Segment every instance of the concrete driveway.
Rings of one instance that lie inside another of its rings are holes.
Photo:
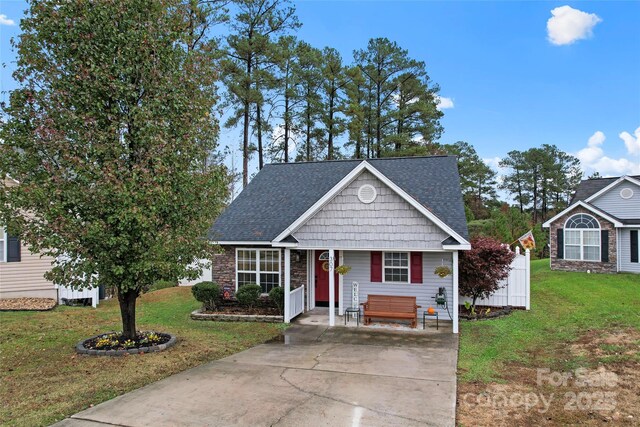
[[[288,329],[282,339],[177,374],[81,412],[57,424],[69,427],[110,425],[129,426],[384,426],[394,425],[411,426],[417,425],[455,426],[457,336],[453,334],[432,334],[417,332],[398,332],[296,325]]]

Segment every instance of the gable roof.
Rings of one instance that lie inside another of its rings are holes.
[[[589,179],[581,181],[572,199],[570,204],[573,204],[581,200],[585,201],[594,195],[615,183],[626,177],[611,177],[607,178]],[[635,176],[628,176],[636,181],[640,180],[640,174]]]
[[[457,159],[453,156],[432,156],[428,157],[396,158],[271,164],[264,167],[220,216],[209,231],[209,238],[216,241],[232,242],[270,242],[285,230],[350,173],[364,162],[368,163],[463,238],[469,239],[457,167]]]

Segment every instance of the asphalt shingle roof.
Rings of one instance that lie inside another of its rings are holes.
[[[283,163],[266,165],[219,217],[210,230],[209,238],[216,241],[271,241],[291,224],[364,160],[346,160],[340,161]],[[432,156],[428,157],[366,159],[370,164],[437,216],[441,220],[463,237],[468,240],[467,226],[457,167],[457,159],[453,156]]]

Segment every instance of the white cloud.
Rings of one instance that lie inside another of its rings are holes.
[[[438,110],[449,109],[454,108],[454,103],[452,98],[437,96],[436,97],[437,104],[437,108]]]
[[[640,174],[640,155],[639,155],[635,161],[624,157],[616,159],[606,156],[602,147],[606,139],[605,133],[597,130],[589,139],[586,147],[578,151],[576,156],[580,161],[587,175],[589,175],[593,172],[598,172],[603,176],[616,176],[628,174]],[[628,154],[634,154],[632,150],[638,150],[638,154],[640,154],[640,147],[637,137],[640,136],[640,127],[636,131],[636,138],[632,149],[623,136],[625,133],[630,139],[634,138],[626,132],[621,133],[620,136],[627,146]]]
[[[625,131],[620,133],[619,136],[624,142],[627,149],[628,153],[632,155],[635,154],[640,155],[640,126],[634,132],[635,137]]]
[[[0,14],[0,25],[12,26],[15,25],[15,21],[11,19],[10,19],[4,14]]]
[[[579,40],[588,38],[592,36],[594,26],[603,20],[595,14],[584,12],[566,5],[551,10],[552,17],[547,22],[547,28],[548,38],[551,43],[555,45],[569,45]]]

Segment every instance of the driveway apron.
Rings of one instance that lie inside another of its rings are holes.
[[[420,425],[455,426],[456,374],[458,339],[455,334],[428,334],[417,332],[400,332],[347,328],[295,325],[288,329],[279,339],[172,376],[88,409],[60,422],[57,426],[93,426],[108,425],[131,426],[401,426],[416,426]]]

